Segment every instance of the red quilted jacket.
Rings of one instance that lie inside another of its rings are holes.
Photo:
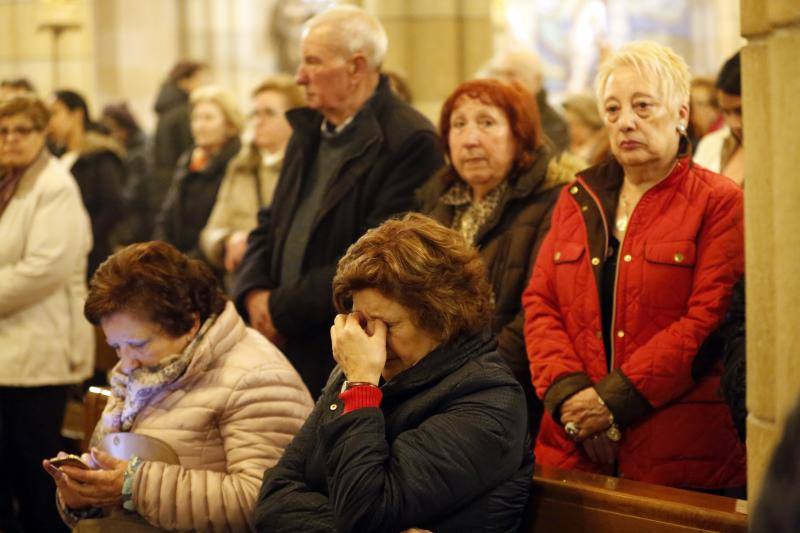
[[[612,353],[607,359],[604,348],[600,290],[609,236],[609,220],[613,220],[624,171],[614,160],[581,173],[575,183],[563,190],[553,213],[552,228],[542,246],[528,287],[523,296],[526,317],[525,337],[533,382],[547,409],[535,447],[537,461],[543,464],[611,474],[610,470],[590,462],[582,447],[568,439],[558,419],[560,405],[572,394],[593,385],[608,406],[622,430],[617,466],[619,476],[652,483],[701,488],[745,486],[745,455],[719,391],[720,353],[702,346],[724,317],[735,281],[743,274],[743,193],[732,181],[693,164],[683,157],[666,179],[645,193],[632,214],[619,252],[612,324]]]

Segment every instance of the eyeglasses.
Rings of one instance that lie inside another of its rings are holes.
[[[36,130],[36,129],[32,127],[17,126],[12,128],[0,128],[0,138],[5,139],[9,138],[12,134],[17,137],[22,138],[26,137]]]
[[[249,113],[249,118],[252,120],[270,118],[276,116],[275,110],[271,109],[255,109]]]

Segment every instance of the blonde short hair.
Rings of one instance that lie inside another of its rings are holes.
[[[661,98],[670,106],[676,109],[683,105],[689,105],[691,75],[684,59],[669,47],[650,41],[636,41],[625,45],[605,60],[599,68],[596,79],[596,93],[598,104],[602,109],[605,89],[608,79],[615,70],[622,67],[633,67],[641,76],[651,78],[657,85]]]
[[[351,5],[341,5],[332,7],[318,14],[307,21],[303,28],[302,35],[304,39],[313,29],[324,26],[330,29],[332,33],[333,45],[339,47],[343,53],[351,55],[357,52],[363,53],[370,68],[377,70],[383,62],[388,46],[388,37],[381,23],[374,17],[362,9]]]
[[[287,109],[291,109],[305,106],[306,102],[302,91],[294,80],[293,76],[283,73],[279,73],[267,77],[252,91],[251,96],[255,98],[261,93],[269,91],[281,94],[285,97],[287,105]]]
[[[190,99],[190,106],[192,110],[199,102],[210,102],[215,104],[220,108],[228,123],[236,131],[236,136],[240,135],[244,127],[245,120],[232,94],[226,90],[216,85],[209,85],[196,88],[191,92]]]

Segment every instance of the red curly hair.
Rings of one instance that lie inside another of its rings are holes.
[[[450,119],[462,97],[477,99],[485,104],[496,107],[504,113],[508,121],[515,144],[513,171],[521,171],[530,168],[535,158],[535,151],[545,143],[538,108],[533,94],[518,82],[508,82],[495,79],[478,79],[465,82],[458,86],[442,105],[439,123],[440,134],[446,154],[450,157],[449,135],[451,126]]]

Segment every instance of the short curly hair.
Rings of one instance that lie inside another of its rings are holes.
[[[44,131],[48,124],[50,117],[50,112],[44,102],[36,96],[31,94],[14,95],[8,99],[0,101],[0,118],[5,118],[17,115],[22,115],[28,118],[36,131]]]
[[[139,318],[157,324],[168,336],[179,337],[190,331],[197,317],[202,324],[210,316],[222,313],[226,303],[226,299],[212,270],[202,261],[188,258],[173,246],[160,241],[131,244],[114,254],[101,264],[90,281],[89,292],[84,308],[84,315],[93,325],[99,325],[103,319],[120,312],[131,313]]]
[[[443,226],[427,216],[410,212],[401,218],[389,220],[369,231],[350,247],[339,263],[333,282],[334,303],[339,312],[345,313],[351,310],[353,293],[372,288],[410,310],[413,324],[447,343],[464,334],[475,334],[489,327],[493,309],[493,299],[484,264],[477,250],[469,245],[459,233]]]

